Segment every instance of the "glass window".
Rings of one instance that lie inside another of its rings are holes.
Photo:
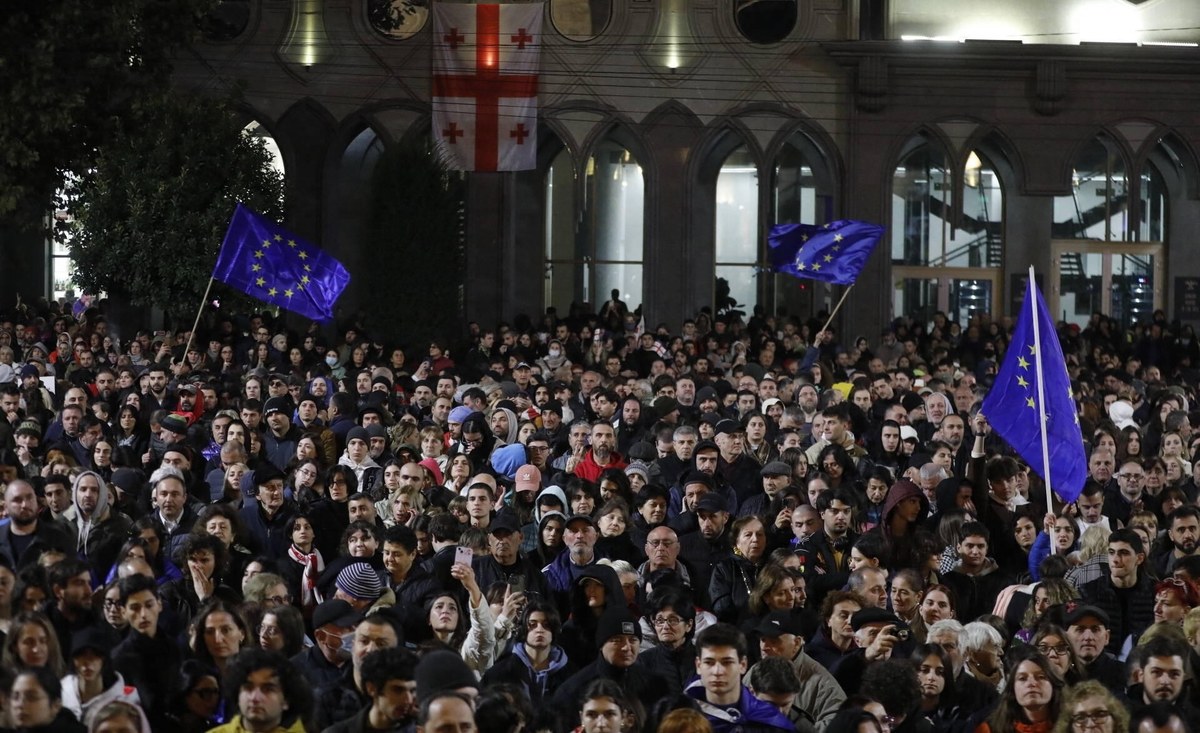
[[[1085,148],[1075,162],[1072,174],[1072,191],[1071,195],[1055,197],[1052,236],[1056,239],[1087,239],[1108,242],[1127,241],[1129,226],[1129,206],[1125,165],[1118,149],[1107,138],[1097,137]]]
[[[595,38],[603,32],[611,19],[612,11],[612,0],[550,0],[550,18],[558,33],[568,39],[576,41],[587,41]]]
[[[797,18],[797,0],[738,0],[733,6],[736,27],[748,41],[758,44],[776,43],[785,39],[793,31]]]
[[[545,250],[547,273],[546,304],[556,306],[564,313],[573,302],[600,303],[607,300],[611,291],[616,288],[632,311],[641,303],[643,289],[642,275],[645,185],[642,168],[631,152],[611,139],[598,144],[586,167],[582,214],[576,204],[576,188],[571,157],[565,149],[554,158],[545,178]]]
[[[731,153],[723,163],[716,181],[715,239],[716,277],[725,279],[729,286],[729,294],[740,306],[752,308],[758,301],[757,269],[759,261],[758,190],[758,174],[754,159],[746,147],[742,146]]]
[[[975,151],[970,154],[964,170],[961,223],[957,228],[948,221],[953,208],[953,180],[941,150],[926,143],[909,153],[895,170],[893,180],[891,246],[893,265],[954,267],[1000,267],[1002,256],[1003,193],[994,168]]]
[[[389,38],[400,40],[411,38],[424,27],[429,16],[428,0],[368,0],[366,7],[368,22],[374,30]]]

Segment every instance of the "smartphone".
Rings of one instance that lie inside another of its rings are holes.
[[[509,588],[511,593],[522,593],[525,591],[526,583],[526,579],[524,575],[514,575],[509,577],[508,582]]]
[[[455,563],[463,564],[468,566],[472,566],[473,552],[469,547],[461,546],[457,546],[455,552]]]

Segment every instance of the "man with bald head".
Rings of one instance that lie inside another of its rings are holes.
[[[31,484],[24,480],[18,479],[9,483],[5,489],[4,498],[6,513],[11,521],[0,527],[0,553],[8,562],[10,567],[18,570],[35,563],[43,552],[54,551],[70,554],[75,549],[67,532],[56,523],[39,520],[37,497]]]
[[[681,546],[677,532],[666,524],[651,529],[648,533],[644,548],[648,560],[636,569],[639,577],[643,582],[653,573],[660,570],[671,570],[678,574],[685,584],[691,586],[691,576],[686,565],[679,560]]]

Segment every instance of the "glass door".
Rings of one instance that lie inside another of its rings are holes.
[[[893,266],[893,311],[895,315],[910,317],[918,322],[929,323],[936,312],[945,313],[949,319],[965,328],[976,313],[1001,313],[998,299],[1001,291],[998,271],[972,268],[943,268],[899,267]],[[937,273],[936,277],[927,276],[931,271]]]
[[[1099,312],[1114,318],[1125,328],[1149,319],[1155,309],[1162,307],[1165,260],[1161,243],[1106,243],[1077,240],[1056,240],[1053,244],[1054,281],[1056,285],[1052,293],[1051,304],[1055,318],[1086,328],[1092,312]]]

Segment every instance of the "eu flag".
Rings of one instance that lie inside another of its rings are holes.
[[[334,304],[349,282],[349,274],[340,262],[317,247],[238,203],[230,223],[212,277],[255,298],[321,322],[332,320]]]
[[[1079,421],[1062,350],[1052,321],[1032,277],[1028,281],[1024,302],[1011,341],[993,385],[982,403],[981,410],[991,425],[1064,501],[1072,502],[1078,497],[1087,478],[1087,461]],[[1045,476],[1039,414],[1044,409],[1051,476]],[[1039,404],[1036,367],[1039,360],[1042,368],[1045,403]],[[1035,302],[1038,321],[1038,341],[1034,340],[1033,319]]]
[[[774,226],[768,238],[769,254],[773,271],[837,284],[850,285],[854,283],[883,234],[883,227],[866,222],[851,220],[839,220],[823,225],[783,224]]]

